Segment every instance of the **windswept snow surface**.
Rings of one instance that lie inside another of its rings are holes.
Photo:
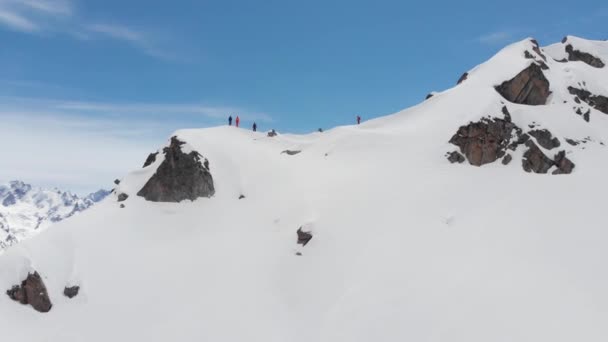
[[[548,106],[526,106],[507,103],[492,87],[514,76],[531,62],[522,56],[531,43],[527,40],[510,46],[471,72],[468,80],[410,109],[356,126],[348,126],[309,135],[280,135],[273,138],[232,127],[180,130],[176,135],[209,160],[216,191],[215,197],[179,203],[150,203],[135,195],[162,162],[162,154],[154,164],[125,176],[117,190],[130,195],[123,208],[114,200],[107,200],[84,213],[6,251],[0,258],[0,290],[19,283],[32,268],[43,275],[54,307],[45,315],[0,296],[1,335],[11,341],[328,341],[456,341],[460,342],[517,341],[568,341],[605,342],[608,338],[608,230],[605,223],[605,195],[608,191],[608,149],[600,143],[608,141],[608,116],[594,109],[589,124],[573,112],[572,96],[557,88],[580,79],[606,88],[605,69],[597,70],[578,62],[561,64],[548,60],[552,97]],[[443,155],[456,148],[447,142],[460,126],[488,115],[499,116],[503,100],[520,128],[533,121],[555,133],[577,168],[571,175],[554,176],[525,173],[521,165],[521,151],[507,167],[498,162],[480,167],[449,163]],[[297,244],[296,230],[304,225],[314,236],[305,247]],[[81,293],[71,301],[62,295],[65,285],[81,285]],[[570,146],[561,138],[590,139],[588,143]],[[303,151],[295,156],[280,153],[286,149]]]

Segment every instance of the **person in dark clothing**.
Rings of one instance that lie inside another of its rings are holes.
[[[257,125],[254,121],[253,126],[253,131],[256,132],[257,130]]]
[[[232,120],[233,120],[232,116],[229,116],[228,121],[229,122],[229,126],[232,126]]]
[[[361,118],[358,114],[356,120],[357,118],[357,124],[360,124],[361,120]]]

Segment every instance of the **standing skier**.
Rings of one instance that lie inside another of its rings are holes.
[[[236,122],[236,127],[238,128],[240,123],[240,119],[238,115],[236,117],[235,124]]]
[[[257,125],[254,121],[253,126],[253,131],[256,132],[257,130]]]
[[[356,119],[357,121],[358,126],[359,125],[361,121],[361,117],[358,115],[357,115]]]
[[[229,122],[229,126],[232,126],[232,120],[233,120],[232,116],[229,116],[228,121]]]

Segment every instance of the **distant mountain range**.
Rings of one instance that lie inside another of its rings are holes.
[[[56,189],[47,189],[35,188],[21,181],[12,181],[7,184],[0,185],[0,250],[47,228],[52,224],[61,221],[87,209],[104,199],[110,192],[103,189],[83,197],[67,192]]]

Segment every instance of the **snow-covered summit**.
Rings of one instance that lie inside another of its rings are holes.
[[[32,186],[21,181],[13,181],[0,186],[0,249],[4,248],[45,229],[52,224],[61,221],[87,209],[105,198],[110,192],[101,190],[83,197],[56,189],[51,190],[31,187]]]
[[[608,271],[604,265],[608,255],[604,211],[608,166],[608,113],[602,112],[607,85],[606,69],[585,63],[608,58],[601,50],[574,43],[572,59],[560,60],[554,48],[543,48],[528,38],[505,48],[490,60],[468,72],[460,84],[402,112],[363,123],[305,135],[279,134],[275,136],[229,127],[179,130],[162,148],[148,157],[144,167],[124,176],[111,198],[35,237],[8,249],[0,258],[0,289],[8,289],[12,297],[0,295],[0,320],[4,323],[3,334],[15,341],[106,341],[110,340],[181,341],[468,341],[604,341],[608,338]],[[48,293],[53,308],[45,315],[15,301],[23,298],[24,288],[39,288],[42,280],[48,291],[35,291],[35,297]],[[79,294],[71,299],[66,295],[79,286]],[[100,322],[112,329],[99,329]]]

